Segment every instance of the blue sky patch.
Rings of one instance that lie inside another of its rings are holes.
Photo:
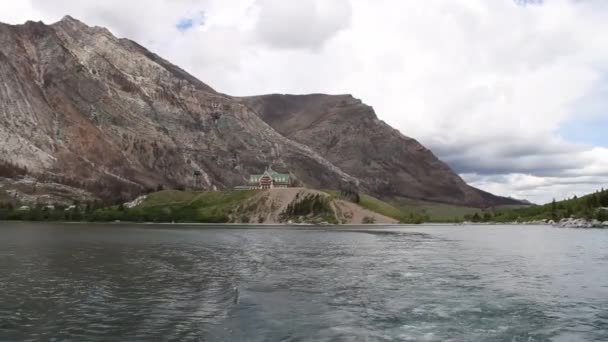
[[[608,147],[608,72],[603,71],[599,80],[595,82],[593,89],[590,93],[577,101],[572,105],[571,109],[575,115],[570,119],[559,126],[558,133],[566,140],[575,143],[583,143],[598,146],[603,146]]]
[[[200,26],[204,25],[205,21],[205,11],[201,11],[191,16],[186,16],[179,19],[175,26],[180,32],[184,32],[189,30],[196,26]]]
[[[194,20],[191,18],[183,18],[179,20],[176,25],[175,25],[178,30],[184,32],[182,31],[186,31],[191,28],[192,28],[194,24]]]
[[[537,5],[542,5],[544,1],[545,0],[514,0],[515,3],[520,6]]]
[[[608,147],[608,118],[596,118],[587,120],[573,119],[563,123],[560,128],[558,133],[567,141],[575,143],[581,143],[596,146],[601,146]]]

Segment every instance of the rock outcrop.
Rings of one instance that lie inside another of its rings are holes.
[[[589,220],[578,218],[564,218],[554,225],[561,228],[608,228],[608,222],[603,222],[596,220]]]
[[[249,98],[236,98],[220,93],[191,75],[132,41],[115,37],[107,29],[88,26],[68,16],[51,26],[37,21],[15,26],[0,23],[0,162],[27,170],[28,175],[44,182],[64,184],[83,189],[100,197],[130,198],[146,189],[199,185],[203,189],[220,189],[242,184],[250,173],[257,173],[270,163],[277,169],[289,170],[300,184],[312,188],[357,188],[378,196],[401,196],[482,207],[513,202],[470,187],[426,148],[377,119],[372,108],[349,96],[312,95],[299,97],[275,95]]]
[[[57,205],[67,206],[76,202],[85,203],[94,201],[97,198],[92,194],[79,188],[75,188],[67,185],[50,182],[40,182],[34,178],[28,177],[16,179],[11,179],[0,177],[0,203],[15,205],[19,204],[34,207],[37,205]]]

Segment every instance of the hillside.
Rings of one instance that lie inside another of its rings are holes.
[[[303,188],[288,188],[282,189],[239,191],[213,191],[201,192],[166,190],[140,197],[131,202],[115,206],[97,208],[93,205],[84,203],[73,206],[35,207],[22,210],[14,206],[8,207],[0,207],[0,220],[4,219],[17,220],[21,219],[36,220],[79,220],[109,222],[114,221],[145,222],[217,223],[262,223],[266,224],[289,223],[326,223],[343,224],[382,223],[386,224],[399,223],[398,219],[383,214],[382,210],[374,211],[363,206],[324,192]]]
[[[562,219],[572,217],[590,220],[594,219],[603,222],[608,221],[608,190],[602,190],[595,193],[560,201],[554,201],[545,205],[533,206],[500,212],[495,215],[494,220],[500,222],[526,221],[543,220],[552,220],[556,222]]]
[[[221,93],[131,40],[114,37],[106,28],[92,27],[67,16],[57,23],[28,22],[23,25],[0,25],[0,177],[13,180],[25,175],[39,183],[65,186],[85,192],[83,196],[115,202],[123,201],[159,188],[214,190],[225,190],[244,183],[250,173],[258,173],[268,165],[291,174],[299,185],[317,189],[352,189],[384,199],[401,197],[477,207],[487,207],[514,202],[470,187],[444,163],[416,141],[403,135],[378,119],[372,108],[349,96],[310,95],[306,96],[273,95],[248,98],[236,98]]]
[[[269,224],[286,223],[334,223],[349,224],[372,223],[398,223],[398,221],[361,207],[354,203],[338,198],[333,197],[321,191],[303,188],[239,191],[207,192],[195,192],[165,191],[152,194],[143,199],[132,208],[125,208],[121,210],[127,214],[121,218],[128,220],[130,215],[135,221],[190,222],[261,223]],[[98,211],[93,219],[110,220],[119,219],[111,216],[116,215],[116,209],[103,209]],[[110,215],[109,219],[103,215]]]

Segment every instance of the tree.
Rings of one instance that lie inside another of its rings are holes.
[[[485,222],[489,222],[493,220],[493,215],[489,212],[485,212],[483,217],[483,221]]]
[[[604,207],[608,207],[608,191],[602,189],[602,191],[599,197],[599,201],[601,206]]]
[[[596,219],[599,221],[603,222],[608,221],[608,211],[601,209],[600,208],[596,214]]]
[[[595,193],[593,194],[588,196],[585,200],[585,204],[587,208],[596,208],[600,206],[598,195]]]
[[[472,219],[473,222],[479,222],[481,221],[481,217],[480,217],[479,213],[476,212],[473,216]]]
[[[19,166],[10,162],[2,160],[0,160],[0,177],[13,178],[17,177],[18,176],[23,176],[27,174],[27,169],[24,167]]]
[[[354,203],[359,203],[360,201],[360,196],[357,189],[354,185],[348,184],[340,187],[340,197],[341,197]]]

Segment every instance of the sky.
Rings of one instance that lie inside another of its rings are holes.
[[[515,197],[542,203],[595,191],[608,185],[608,1],[604,0],[270,0],[0,0],[0,21],[15,24],[31,20],[52,23],[68,14],[90,25],[105,26],[117,36],[132,39],[188,71],[218,91],[239,96],[269,93],[313,93],[350,94],[373,106],[379,118],[427,146],[472,185],[499,195]]]

